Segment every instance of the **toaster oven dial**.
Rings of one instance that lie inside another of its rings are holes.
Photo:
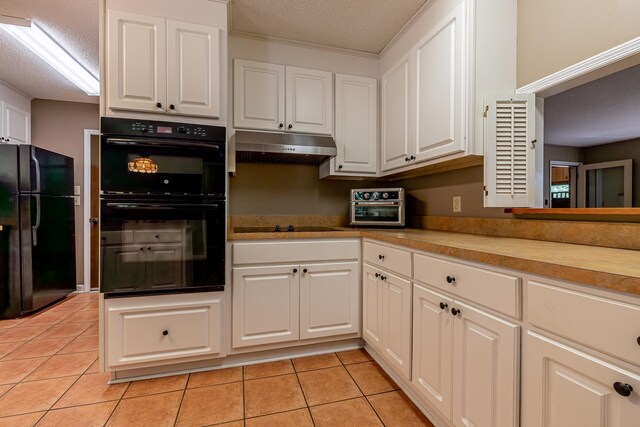
[[[382,194],[382,198],[384,199],[388,199],[389,195],[387,192],[385,192]]]
[[[364,193],[364,196],[363,196],[365,200],[369,200],[371,198],[371,194],[367,192],[368,193]]]
[[[374,199],[372,200],[376,200],[380,199],[380,193],[378,192],[374,192],[372,198]]]

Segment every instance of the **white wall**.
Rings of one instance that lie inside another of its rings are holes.
[[[27,112],[31,112],[31,102],[32,98],[22,93],[0,81],[0,100],[5,101]]]

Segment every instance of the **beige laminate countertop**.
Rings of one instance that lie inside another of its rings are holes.
[[[418,229],[389,230],[340,228],[339,231],[280,233],[229,233],[229,240],[249,240],[365,237],[413,249],[440,254],[497,266],[608,289],[640,295],[640,251],[533,240]]]

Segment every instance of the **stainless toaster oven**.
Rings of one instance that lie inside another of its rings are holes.
[[[405,225],[405,203],[404,190],[401,188],[390,188],[386,189],[355,189],[351,190],[350,208],[351,216],[350,224],[355,226],[402,227]]]

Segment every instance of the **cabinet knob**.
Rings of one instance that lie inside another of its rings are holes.
[[[343,165],[338,165],[338,169],[342,169],[343,167]]]
[[[409,157],[405,157],[405,162],[409,162],[410,160],[410,158]]]
[[[637,342],[639,346],[640,344],[640,335],[637,339]]]
[[[614,382],[613,386],[616,392],[620,395],[626,397],[630,396],[633,390],[632,386],[628,384],[620,382]]]
[[[293,125],[292,127],[292,124],[289,124],[288,127],[288,129],[292,129]]]
[[[455,282],[456,281],[455,277],[451,276],[447,276],[446,279],[447,283],[451,284]]]
[[[381,276],[379,273],[375,273],[375,277],[378,278]]]
[[[155,238],[158,239],[159,239],[159,235],[155,235]]]
[[[380,278],[381,280],[386,281],[386,276],[381,275]]]
[[[142,247],[141,246],[140,251],[144,251],[144,247]]]
[[[281,129],[285,126],[283,125],[285,124],[281,123],[277,126]]]
[[[451,313],[455,316],[456,316],[461,312],[460,309],[458,309],[454,307],[454,308],[451,309]]]
[[[309,270],[305,268],[304,270],[303,268],[303,273],[307,273],[308,271]]]
[[[148,249],[150,252],[151,248],[152,247],[147,247],[147,251]]]
[[[448,306],[448,304],[443,302],[440,302],[439,305],[439,307],[443,310],[447,308]]]
[[[174,104],[170,104],[169,109],[171,110],[175,110],[175,106]]]
[[[296,269],[295,267],[293,270],[293,273],[297,273],[298,271],[297,267]]]
[[[417,158],[413,155],[411,155],[410,158],[410,160],[414,160]]]
[[[162,103],[158,102],[156,104],[157,109],[158,108],[162,108]]]
[[[162,334],[163,336],[167,336],[169,333],[169,331],[167,330],[163,330]]]
[[[378,260],[384,260],[385,256],[380,254],[378,258],[380,259]]]

